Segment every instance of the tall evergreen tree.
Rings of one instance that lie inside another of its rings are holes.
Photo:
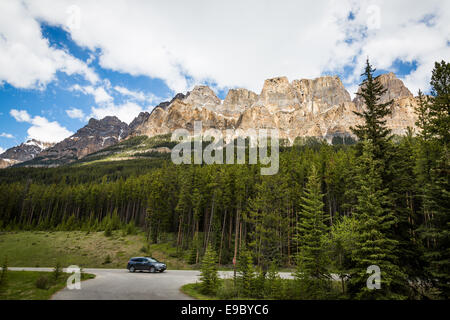
[[[396,248],[398,242],[390,237],[391,227],[396,221],[392,211],[388,209],[389,197],[381,179],[382,161],[375,159],[373,142],[367,138],[363,143],[363,152],[357,168],[358,175],[357,182],[359,190],[358,201],[355,211],[357,222],[357,234],[355,248],[352,253],[354,264],[348,290],[354,298],[365,299],[405,299],[404,288],[407,283],[406,278],[398,265]],[[381,289],[368,289],[365,283],[368,277],[367,268],[372,265],[377,265],[381,271]]]
[[[217,262],[217,256],[214,250],[211,245],[208,245],[204,256],[202,260],[200,277],[201,281],[201,289],[202,293],[210,295],[215,295],[217,291],[219,284],[219,280]]]
[[[435,286],[440,289],[440,295],[447,300],[450,296],[450,198],[449,176],[450,169],[449,164],[450,154],[449,150],[450,136],[450,63],[442,61],[435,64],[430,83],[432,87],[431,96],[426,102],[422,98],[416,111],[419,117],[418,124],[422,130],[416,163],[417,181],[421,191],[420,195],[422,202],[423,224],[419,230],[425,247],[425,256],[429,262],[429,271]]]
[[[253,283],[255,278],[255,271],[253,263],[253,258],[251,252],[245,247],[240,250],[238,263],[237,267],[238,271],[238,275],[237,279],[239,290],[240,295],[244,297],[250,297],[252,292]]]
[[[448,146],[450,142],[450,63],[443,61],[439,62],[436,62],[433,70],[430,84],[431,86],[432,103],[430,106],[428,117],[428,131],[444,144]]]
[[[365,106],[363,112],[358,112],[354,111],[355,114],[363,119],[364,123],[351,128],[352,132],[357,136],[359,140],[370,139],[374,146],[374,153],[377,158],[383,158],[387,147],[387,140],[390,133],[390,130],[385,127],[386,121],[385,117],[391,113],[390,107],[394,101],[392,100],[384,103],[380,103],[380,99],[387,90],[380,82],[378,77],[374,77],[375,70],[367,58],[365,72],[361,75],[365,77],[360,87],[362,92],[355,93],[363,99]]]
[[[300,212],[297,227],[299,248],[299,252],[297,258],[297,268],[295,276],[301,283],[302,288],[313,298],[320,298],[321,290],[324,284],[324,280],[326,280],[330,277],[328,268],[329,264],[324,238],[327,233],[327,226],[325,223],[325,215],[323,209],[323,195],[321,192],[321,182],[317,170],[313,164],[307,183],[304,196],[301,198],[302,202],[302,208]]]

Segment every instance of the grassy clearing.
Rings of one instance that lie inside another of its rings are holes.
[[[189,269],[189,265],[174,256],[170,248],[170,244],[146,245],[144,234],[122,236],[121,231],[114,231],[111,237],[106,237],[103,232],[59,231],[55,232],[33,231],[21,231],[4,233],[0,234],[0,261],[7,257],[9,267],[53,267],[59,262],[62,266],[77,265],[84,268],[125,268],[130,257],[135,256],[152,256],[166,263],[169,269]]]
[[[215,296],[206,295],[201,292],[201,287],[199,282],[186,284],[181,287],[180,291],[191,297],[195,299],[204,300],[254,300],[253,298],[243,297],[237,297],[233,291],[234,286],[233,284],[234,280],[230,279],[222,279],[221,282],[220,288]]]
[[[46,300],[50,299],[52,295],[66,286],[67,279],[71,274],[62,273],[56,281],[51,281],[53,274],[50,272],[14,271],[8,270],[7,283],[5,286],[0,288],[0,300]],[[49,279],[47,289],[39,289],[36,284],[38,280],[44,278],[42,277]],[[95,275],[83,273],[81,279],[82,281],[94,278]]]
[[[198,283],[188,283],[190,284],[183,285],[180,289],[180,291],[193,298],[201,300],[217,300],[220,298],[205,295],[201,293],[200,292],[200,284]]]

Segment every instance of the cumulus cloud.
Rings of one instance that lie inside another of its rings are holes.
[[[85,114],[84,114],[83,110],[76,108],[73,108],[66,110],[66,114],[71,118],[74,119],[78,119],[82,121],[86,118]]]
[[[73,91],[78,91],[83,93],[84,94],[91,95],[95,98],[95,102],[100,104],[102,103],[111,102],[114,98],[108,94],[104,87],[100,86],[96,87],[90,86],[83,86],[83,87],[77,84],[71,87],[72,92]]]
[[[13,139],[15,137],[11,134],[7,133],[5,133],[4,132],[0,134],[0,137],[9,138],[9,139]]]
[[[158,100],[160,100],[160,98],[153,94],[147,94],[141,91],[133,91],[121,86],[116,86],[115,85],[114,90],[120,93],[121,95],[132,98],[132,99],[144,102],[152,103]]]
[[[283,1],[169,1],[106,1],[68,0],[55,2],[48,0],[29,0],[27,3],[33,16],[55,25],[65,26],[67,21],[67,6],[74,4],[80,9],[80,26],[70,30],[73,41],[92,50],[100,49],[99,62],[102,67],[134,75],[142,75],[163,79],[173,91],[184,91],[199,82],[213,82],[220,88],[240,86],[259,91],[264,79],[285,74],[291,79],[318,77],[326,71],[342,72],[347,67],[355,66],[354,70],[346,80],[348,87],[358,82],[364,61],[369,54],[377,68],[390,69],[395,61],[416,62],[419,68],[404,78],[413,91],[418,87],[427,87],[434,60],[449,58],[449,40],[450,2],[445,0],[357,1],[353,0]]]
[[[10,111],[10,115],[14,117],[16,121],[21,122],[31,122],[31,118],[27,111],[25,110],[19,110],[13,109]]]
[[[94,107],[90,108],[92,113],[91,116],[98,119],[101,119],[107,116],[117,116],[121,120],[129,124],[138,114],[145,110],[141,106],[135,103],[131,102],[127,102],[119,105],[111,104],[107,104],[103,106]]]
[[[354,70],[344,82],[351,83],[357,82],[365,63],[366,58],[370,57],[371,63],[378,68],[398,72],[394,63],[399,62],[417,64],[417,68],[403,77],[405,84],[416,95],[419,88],[427,91],[431,74],[435,61],[450,60],[450,1],[433,0],[433,1],[365,1],[350,3],[350,7],[352,11],[353,20],[339,23],[352,42],[349,46],[354,48],[350,53],[354,57],[350,65],[354,66]],[[332,59],[334,65],[339,66],[339,63]]]
[[[104,81],[103,85],[95,87],[91,86],[81,86],[77,84],[71,87],[71,91],[77,91],[87,95],[92,95],[97,105],[91,107],[91,114],[87,118],[91,117],[101,119],[107,116],[116,116],[121,120],[127,123],[129,123],[141,112],[152,107],[145,108],[139,104],[126,98],[123,103],[115,104],[114,99],[109,92],[112,90],[108,81]],[[127,98],[143,102],[154,101],[152,100],[158,99],[153,95],[145,95],[144,93],[137,91],[131,91],[123,87],[117,86],[113,89]],[[77,109],[65,110],[69,117],[82,119],[84,115],[81,110]]]
[[[42,88],[54,79],[57,71],[63,72],[69,75],[79,74],[92,83],[98,82],[98,75],[83,62],[75,58],[65,51],[51,47],[46,39],[42,37],[40,25],[36,18],[32,16],[26,5],[20,1],[0,1],[0,8],[1,15],[0,24],[0,84],[5,81],[18,88]]]
[[[26,110],[19,110],[13,109],[10,111],[10,115],[20,122],[26,122],[31,124],[31,127],[27,131],[28,135],[28,139],[35,139],[44,142],[58,142],[68,137],[74,133],[61,126],[58,122],[54,121],[50,121],[43,117],[39,116],[30,116]]]

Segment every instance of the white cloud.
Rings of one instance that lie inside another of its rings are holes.
[[[88,94],[93,96],[95,100],[96,103],[103,103],[110,102],[114,99],[107,92],[104,87],[100,86],[96,87],[90,86],[85,86],[83,87],[77,84],[71,87],[72,92],[73,91],[79,91],[83,93],[84,94]]]
[[[66,8],[73,3],[80,8],[81,22],[79,28],[71,30],[71,36],[78,44],[93,49],[100,49],[99,62],[102,67],[134,75],[142,75],[163,79],[174,91],[184,91],[197,82],[212,81],[220,87],[240,86],[259,91],[264,79],[285,74],[291,79],[318,77],[326,70],[342,71],[345,65],[356,65],[355,71],[347,80],[347,85],[353,85],[357,82],[367,55],[378,68],[390,68],[395,60],[417,61],[420,67],[405,79],[414,91],[417,86],[426,87],[433,62],[438,59],[449,59],[449,41],[450,2],[446,0],[416,1],[407,0],[391,1],[376,0],[366,1],[345,0],[289,1],[169,1],[106,1],[68,0],[55,2],[48,0],[28,0],[28,5],[33,15],[52,24],[64,26],[67,20]],[[380,28],[367,30],[368,25],[373,25],[373,11],[367,11],[370,5],[380,7]],[[430,24],[420,22],[425,15],[435,15]],[[354,20],[348,21],[350,10],[354,15]],[[354,42],[345,41],[352,37]]]
[[[114,89],[122,95],[129,97],[136,100],[151,103],[162,99],[151,93],[147,94],[141,91],[132,91],[124,87],[120,86],[115,86]]]
[[[13,139],[15,137],[11,134],[7,133],[5,133],[4,132],[0,134],[0,137],[9,138],[9,139]]]
[[[348,79],[346,83],[356,83],[365,63],[366,57],[370,57],[371,63],[379,69],[386,69],[396,72],[392,64],[397,60],[410,63],[417,62],[417,69],[404,77],[405,84],[415,95],[419,89],[428,90],[429,82],[435,61],[450,60],[450,47],[448,43],[450,39],[450,2],[443,0],[435,0],[433,1],[366,1],[359,3],[352,3],[355,19],[343,27],[355,39],[354,43],[355,69]],[[374,6],[379,9],[379,28],[364,29],[371,14],[369,9]],[[425,17],[431,17],[431,23],[426,21]]]
[[[6,151],[4,148],[0,147],[0,154],[1,154]]]
[[[85,86],[83,87],[77,84],[71,87],[71,91],[78,91],[84,94],[93,96],[97,106],[91,107],[91,114],[87,118],[94,117],[92,118],[101,119],[107,116],[117,116],[122,121],[129,123],[141,112],[145,109],[140,105],[132,101],[127,100],[120,104],[115,104],[113,97],[109,94],[108,90],[111,90],[109,81],[103,81],[105,86],[99,86],[95,87],[91,86]],[[149,98],[152,96],[147,96],[141,92],[130,91],[126,88],[117,86],[113,89],[126,97],[136,100],[147,101],[156,98]],[[71,118],[75,118],[74,114],[76,113],[80,119],[85,115],[78,112],[82,110],[77,109],[76,112],[72,110],[66,110],[66,112]]]
[[[103,106],[95,107],[91,107],[91,117],[98,118],[96,119],[101,119],[107,116],[117,116],[120,120],[125,122],[129,124],[138,114],[145,110],[141,106],[135,103],[131,102],[127,102],[119,105],[111,104],[107,104]]]
[[[51,47],[46,39],[42,37],[40,25],[21,1],[0,1],[0,84],[5,81],[18,88],[43,88],[48,83],[55,79],[55,75],[58,70],[69,75],[78,74],[83,75],[83,77],[92,83],[98,82],[98,77],[94,71],[83,62],[75,58],[65,51]]]
[[[18,122],[31,122],[31,118],[27,111],[25,110],[19,110],[13,109],[10,111],[10,115],[14,117]]]
[[[85,114],[84,113],[81,109],[76,108],[73,108],[66,110],[66,114],[71,118],[74,119],[78,119],[82,121],[86,118]]]
[[[35,139],[44,142],[58,142],[68,137],[74,133],[71,132],[57,122],[55,121],[49,121],[45,118],[40,116],[31,117],[26,110],[20,110],[12,109],[9,114],[14,117],[17,121],[30,123],[32,125],[27,131],[28,135],[28,139]]]

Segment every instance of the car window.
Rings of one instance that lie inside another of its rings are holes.
[[[152,258],[147,258],[148,261],[153,263],[157,262],[157,260]]]

